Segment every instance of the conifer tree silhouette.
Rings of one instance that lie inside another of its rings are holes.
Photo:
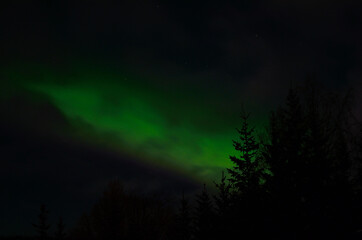
[[[211,239],[213,238],[214,214],[213,204],[208,192],[206,188],[206,184],[205,183],[202,192],[196,196],[196,201],[197,203],[195,215],[195,234],[194,234],[196,239],[201,240]]]
[[[171,235],[170,230],[173,225],[174,215],[164,202],[159,199],[145,196],[139,196],[135,194],[131,194],[124,191],[121,182],[114,180],[109,183],[102,196],[93,207],[89,215],[84,215],[77,225],[72,234],[76,238],[101,240],[106,239],[110,240],[127,239],[147,239],[151,240],[162,239],[166,239]]]
[[[48,238],[48,231],[50,227],[50,226],[47,222],[48,218],[48,214],[49,212],[44,204],[41,204],[40,208],[40,212],[38,216],[38,223],[36,224],[32,224],[36,230],[38,234],[38,239],[41,240],[47,240]]]
[[[71,229],[70,234],[70,239],[81,240],[93,240],[95,239],[92,221],[92,218],[88,215],[84,213],[83,213],[73,229]]]
[[[240,153],[240,157],[230,156],[230,159],[234,165],[231,169],[226,169],[230,175],[229,180],[231,184],[231,204],[233,208],[233,212],[231,218],[233,222],[231,229],[236,234],[242,227],[243,234],[249,238],[257,238],[256,234],[261,232],[260,230],[264,224],[261,223],[265,217],[261,215],[265,213],[263,207],[267,205],[263,201],[266,195],[265,187],[262,182],[266,177],[266,171],[263,158],[260,152],[260,144],[256,141],[255,136],[254,128],[249,126],[249,118],[250,114],[242,110],[241,117],[241,128],[237,130],[239,134],[239,141],[233,140],[233,145],[236,151]]]
[[[57,224],[57,228],[55,234],[55,239],[58,240],[64,240],[66,235],[65,232],[65,225],[62,218],[60,216]]]
[[[220,182],[218,183],[214,182],[217,189],[217,194],[213,196],[215,204],[216,210],[215,232],[215,239],[220,239],[227,238],[232,236],[232,203],[231,186],[226,177],[224,171],[222,171]]]
[[[176,237],[174,238],[181,240],[187,240],[191,239],[192,234],[191,223],[191,218],[190,207],[189,203],[187,199],[185,199],[184,192],[182,194],[181,205],[177,216],[176,225]]]
[[[96,239],[120,239],[124,221],[122,221],[126,210],[125,207],[126,207],[125,196],[122,184],[118,180],[114,180],[109,182],[107,187],[102,196],[93,208],[91,214],[92,226],[94,234]]]
[[[353,209],[352,218],[353,222],[352,226],[353,230],[352,230],[356,236],[356,239],[361,239],[362,237],[362,203],[361,205],[362,199],[362,122],[360,123],[359,124],[359,130],[357,138],[355,144],[357,145],[356,152],[355,161],[357,166],[355,168],[356,173],[355,174],[353,190]]]
[[[231,205],[231,185],[227,182],[227,178],[222,170],[222,174],[221,178],[220,183],[215,183],[216,189],[217,187],[218,193],[214,197],[217,213],[218,216],[223,218],[227,216],[229,213]]]
[[[295,218],[298,214],[303,212],[302,203],[305,197],[303,187],[303,175],[308,170],[305,164],[305,160],[302,156],[303,139],[305,134],[304,113],[299,98],[295,89],[290,89],[287,96],[285,108],[279,108],[276,112],[272,112],[270,119],[270,145],[267,146],[268,153],[266,158],[273,176],[268,179],[267,185],[272,193],[274,217],[278,216],[277,222],[286,229],[285,232],[289,231],[288,235],[295,235],[300,226],[298,222],[303,221],[301,217]]]
[[[346,121],[345,106],[337,109],[339,102],[337,98],[327,98],[325,94],[319,91],[314,84],[310,84],[299,92],[295,89],[290,89],[286,102],[286,107],[272,113],[270,120],[270,143],[267,147],[266,159],[273,175],[269,180],[267,184],[270,189],[273,199],[274,213],[275,218],[285,230],[281,228],[276,231],[284,232],[286,238],[310,237],[343,236],[346,232],[350,221],[348,215],[350,202],[352,197],[348,178],[351,165],[347,140],[344,127],[344,121]]]
[[[243,111],[241,115],[242,123],[242,127],[237,130],[239,134],[239,141],[233,140],[233,145],[235,149],[240,153],[240,157],[230,156],[230,159],[234,165],[231,169],[226,169],[230,175],[230,179],[229,179],[236,194],[241,194],[246,195],[259,190],[261,178],[263,177],[264,173],[257,155],[258,154],[259,144],[256,142],[254,134],[254,128],[250,127],[248,121],[250,114]]]

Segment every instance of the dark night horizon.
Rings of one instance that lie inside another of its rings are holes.
[[[362,1],[288,0],[224,2],[194,3],[190,1],[68,1],[9,1],[0,8],[0,117],[0,148],[1,154],[0,185],[2,192],[0,204],[5,215],[0,216],[0,235],[32,234],[33,230],[29,223],[35,219],[40,203],[46,202],[55,218],[64,213],[65,221],[73,224],[78,216],[95,202],[109,180],[119,178],[129,190],[145,193],[154,192],[167,195],[193,194],[205,182],[210,186],[220,178],[221,171],[232,166],[228,155],[236,155],[231,141],[237,137],[236,128],[241,127],[240,116],[243,105],[251,114],[251,124],[261,136],[266,130],[269,114],[285,101],[289,88],[301,85],[311,77],[328,91],[343,94],[351,90],[354,97],[354,109],[357,118],[362,119]]]

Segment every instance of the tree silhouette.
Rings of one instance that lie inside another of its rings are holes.
[[[215,203],[216,207],[217,215],[222,218],[226,218],[226,217],[229,213],[231,205],[231,185],[227,182],[227,178],[222,170],[222,174],[221,178],[220,183],[215,183],[215,185],[218,191],[217,195],[214,196]]]
[[[305,175],[306,197],[308,203],[308,207],[305,212],[311,220],[310,229],[314,232],[319,232],[320,236],[328,232],[332,235],[342,237],[348,230],[350,209],[350,184],[348,180],[350,166],[350,160],[343,123],[347,117],[344,110],[348,106],[343,106],[339,110],[340,100],[335,98],[336,103],[332,104],[330,99],[324,102],[325,96],[315,85],[311,84],[307,89],[305,96],[306,102],[306,130],[304,144],[303,154],[308,166],[308,175]]]
[[[353,198],[352,207],[353,211],[351,215],[352,215],[352,219],[353,221],[352,226],[354,234],[356,235],[356,239],[360,239],[362,238],[362,203],[361,205],[362,199],[362,123],[359,123],[359,130],[357,138],[355,142],[356,146],[355,165],[356,163],[355,170],[355,177],[353,180],[354,185],[353,188]],[[360,237],[358,238],[357,237],[358,235]]]
[[[241,128],[237,130],[239,134],[239,141],[233,140],[233,145],[236,151],[240,153],[240,157],[230,156],[230,159],[234,165],[233,168],[227,170],[230,175],[229,180],[231,184],[231,203],[233,210],[231,218],[233,222],[231,225],[234,232],[235,233],[242,228],[243,234],[248,237],[256,238],[264,224],[262,223],[265,218],[265,211],[263,207],[267,205],[263,201],[266,197],[265,187],[263,183],[267,175],[263,157],[260,153],[260,144],[256,141],[255,136],[254,128],[249,126],[249,118],[250,114],[243,111],[241,114]]]
[[[270,145],[267,146],[266,160],[273,175],[268,180],[267,186],[272,195],[274,216],[283,228],[285,228],[286,235],[295,235],[297,231],[296,229],[300,227],[298,222],[303,222],[303,218],[298,214],[303,212],[303,202],[305,198],[304,191],[304,184],[302,175],[306,173],[307,169],[306,162],[302,155],[303,141],[305,130],[304,113],[298,96],[296,90],[290,88],[286,101],[286,108],[279,108],[276,112],[272,112],[270,119],[269,136],[270,134]],[[281,232],[280,228],[278,231]]]
[[[242,121],[242,125],[241,129],[237,129],[239,136],[239,141],[233,140],[233,145],[236,151],[240,152],[240,157],[230,156],[230,159],[234,165],[233,168],[227,170],[230,175],[229,181],[231,182],[233,189],[237,194],[241,194],[246,195],[256,191],[260,186],[261,180],[264,175],[264,170],[261,166],[260,160],[257,154],[258,154],[259,144],[256,142],[254,134],[254,128],[249,127],[248,119],[250,115],[242,111],[241,117]]]
[[[62,218],[60,216],[57,224],[57,228],[55,234],[55,239],[58,240],[64,240],[66,235],[65,232],[65,225]]]
[[[81,240],[91,240],[95,239],[95,238],[91,221],[91,217],[88,215],[84,213],[84,215],[83,213],[73,229],[71,229],[70,234],[70,239]]]
[[[139,196],[134,194],[130,194],[125,192],[121,183],[117,180],[110,182],[107,187],[102,196],[93,207],[89,215],[84,215],[72,232],[72,236],[76,239],[93,239],[97,240],[110,239],[108,240],[117,239],[166,239],[170,235],[170,230],[173,225],[173,214],[170,209],[166,206],[164,202],[158,199],[145,196]]]
[[[38,216],[38,223],[36,224],[32,224],[36,230],[38,234],[38,239],[40,240],[44,240],[48,239],[48,231],[50,227],[50,226],[47,222],[48,218],[48,214],[49,212],[44,204],[41,204],[40,208],[40,212]]]
[[[216,218],[214,230],[215,230],[215,239],[222,239],[231,237],[233,235],[233,231],[232,224],[233,226],[232,217],[233,217],[232,210],[232,204],[231,185],[228,181],[225,175],[224,171],[222,171],[220,182],[218,183],[215,182],[215,185],[218,191],[216,195],[214,195],[214,199],[216,210],[216,214],[217,218]]]
[[[96,239],[117,239],[121,237],[121,233],[120,229],[124,228],[123,222],[125,207],[124,202],[125,196],[122,184],[118,180],[110,181],[107,187],[102,196],[92,209],[91,216],[92,225]]]
[[[273,176],[268,181],[266,185],[269,187],[273,201],[273,213],[275,221],[280,223],[277,232],[284,233],[284,238],[296,238],[300,237],[309,238],[318,236],[323,237],[330,236],[343,238],[348,230],[350,222],[351,207],[351,185],[348,179],[351,163],[345,126],[346,116],[345,106],[338,107],[341,103],[337,97],[328,97],[312,83],[303,89],[290,89],[286,102],[286,106],[271,114],[269,131],[270,143],[266,148],[265,157]]]
[[[202,192],[196,196],[196,200],[197,204],[195,214],[195,238],[199,240],[210,239],[213,237],[213,233],[214,219],[215,215],[214,214],[213,204],[208,192],[206,188],[206,184],[205,183]]]
[[[182,193],[182,198],[180,202],[181,204],[177,217],[176,222],[176,226],[175,239],[183,240],[187,240],[191,239],[192,233],[192,229],[191,222],[192,218],[191,217],[190,206],[188,200],[184,198],[184,193]]]

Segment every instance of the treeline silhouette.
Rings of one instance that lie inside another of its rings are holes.
[[[351,94],[339,95],[321,91],[314,83],[309,82],[303,86],[290,89],[285,104],[271,113],[265,135],[257,136],[255,130],[249,123],[249,113],[242,112],[238,139],[232,142],[239,155],[230,157],[233,167],[222,172],[220,180],[215,183],[217,194],[210,194],[205,185],[200,193],[195,196],[194,204],[190,204],[190,199],[186,199],[183,194],[176,209],[166,201],[153,197],[126,193],[120,181],[111,181],[99,200],[88,213],[82,215],[76,225],[65,232],[65,227],[60,219],[57,228],[57,235],[48,236],[47,210],[42,205],[38,223],[34,225],[38,234],[37,239],[112,240],[129,239],[170,239],[174,240],[237,239],[362,239],[362,125],[353,114],[353,99]]]

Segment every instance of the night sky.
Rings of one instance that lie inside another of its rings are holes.
[[[353,88],[356,112],[362,118],[362,1],[297,0],[241,1],[234,3],[212,1],[196,3],[192,1],[45,1],[10,1],[0,6],[0,190],[0,234],[32,233],[31,222],[35,221],[40,203],[46,203],[54,218],[63,215],[67,222],[73,223],[83,211],[87,211],[98,197],[109,180],[118,178],[131,190],[139,192],[155,192],[170,195],[196,191],[205,182],[210,184],[219,177],[222,169],[232,166],[227,156],[235,154],[231,141],[238,135],[235,129],[240,126],[239,115],[243,106],[252,113],[252,123],[262,135],[270,111],[283,103],[289,87],[298,85],[311,76],[329,90],[339,92]]]

